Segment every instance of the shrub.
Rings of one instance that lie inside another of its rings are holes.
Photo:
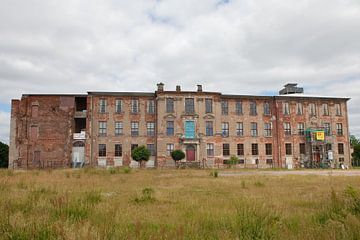
[[[179,161],[185,158],[185,153],[181,150],[174,150],[171,154],[172,159],[175,161]]]
[[[153,189],[149,187],[150,188],[144,188],[142,191],[142,192],[141,196],[137,196],[132,200],[136,203],[140,203],[153,202],[155,201],[155,197],[153,196],[154,194],[154,189]]]
[[[218,177],[218,171],[219,170],[215,169],[214,170],[210,172],[210,176],[214,176],[212,177],[216,178]]]
[[[127,174],[131,172],[131,168],[127,166],[126,165],[123,169],[123,171],[126,175]]]
[[[132,158],[136,161],[140,163],[140,167],[142,161],[148,161],[150,157],[151,154],[149,150],[143,145],[137,147],[133,150],[132,151]]]

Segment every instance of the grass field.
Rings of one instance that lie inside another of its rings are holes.
[[[95,169],[40,171],[18,171],[0,170],[0,239],[7,239],[360,239],[360,177],[330,176],[305,176],[287,175],[283,176],[251,175],[225,177],[209,170],[133,170],[121,169],[99,170]]]

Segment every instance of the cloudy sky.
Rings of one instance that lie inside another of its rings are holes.
[[[175,89],[176,84],[187,90],[195,89],[195,84],[203,84],[204,90],[243,94],[275,94],[286,82],[296,82],[305,89],[306,93],[313,94],[352,97],[349,103],[350,131],[360,138],[360,0],[161,0],[70,0],[0,0],[0,141],[8,142],[10,102],[12,98],[20,98],[22,93],[84,93],[89,90],[122,91],[154,91],[157,82],[164,81],[166,89]]]

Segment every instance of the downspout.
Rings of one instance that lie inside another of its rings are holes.
[[[155,130],[156,134],[155,139],[155,162],[154,164],[157,169],[158,167],[158,100],[157,91],[155,91],[155,122],[156,123],[155,126]]]
[[[349,167],[352,166],[352,159],[351,152],[350,141],[349,137],[350,137],[349,125],[348,112],[347,105],[347,101],[345,101],[345,110],[346,116],[347,132],[347,140],[348,144],[347,145],[349,157]]]
[[[278,167],[280,166],[282,169],[281,149],[281,144],[279,144],[279,135],[280,137],[279,131],[280,133],[279,128],[279,117],[278,104],[276,100],[276,98],[274,95],[274,100],[276,112],[276,120],[275,118],[276,124],[276,142],[278,149]]]
[[[91,128],[90,133],[91,131],[90,140],[90,166],[92,166],[93,162],[93,139],[94,141],[93,136],[93,114],[94,116],[93,109],[93,97],[91,94],[91,111],[90,118],[91,124],[90,122],[91,127],[90,125]]]

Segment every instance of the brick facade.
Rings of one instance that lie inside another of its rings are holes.
[[[10,140],[10,168],[28,168],[71,167],[75,162],[81,165],[102,166],[138,166],[131,158],[131,147],[144,145],[151,149],[153,153],[146,167],[170,167],[175,165],[168,152],[173,149],[182,149],[186,154],[185,161],[198,162],[206,167],[221,166],[233,155],[240,159],[238,167],[260,168],[275,167],[300,167],[323,163],[332,158],[331,165],[338,165],[341,161],[346,165],[350,165],[350,150],[347,105],[348,98],[321,97],[292,94],[273,96],[228,95],[217,92],[203,92],[200,84],[197,91],[181,91],[180,86],[174,91],[165,91],[163,85],[159,83],[157,91],[152,93],[138,92],[89,92],[85,95],[23,95],[21,100],[12,100]],[[318,132],[326,132],[324,141],[310,141],[309,136]]]

